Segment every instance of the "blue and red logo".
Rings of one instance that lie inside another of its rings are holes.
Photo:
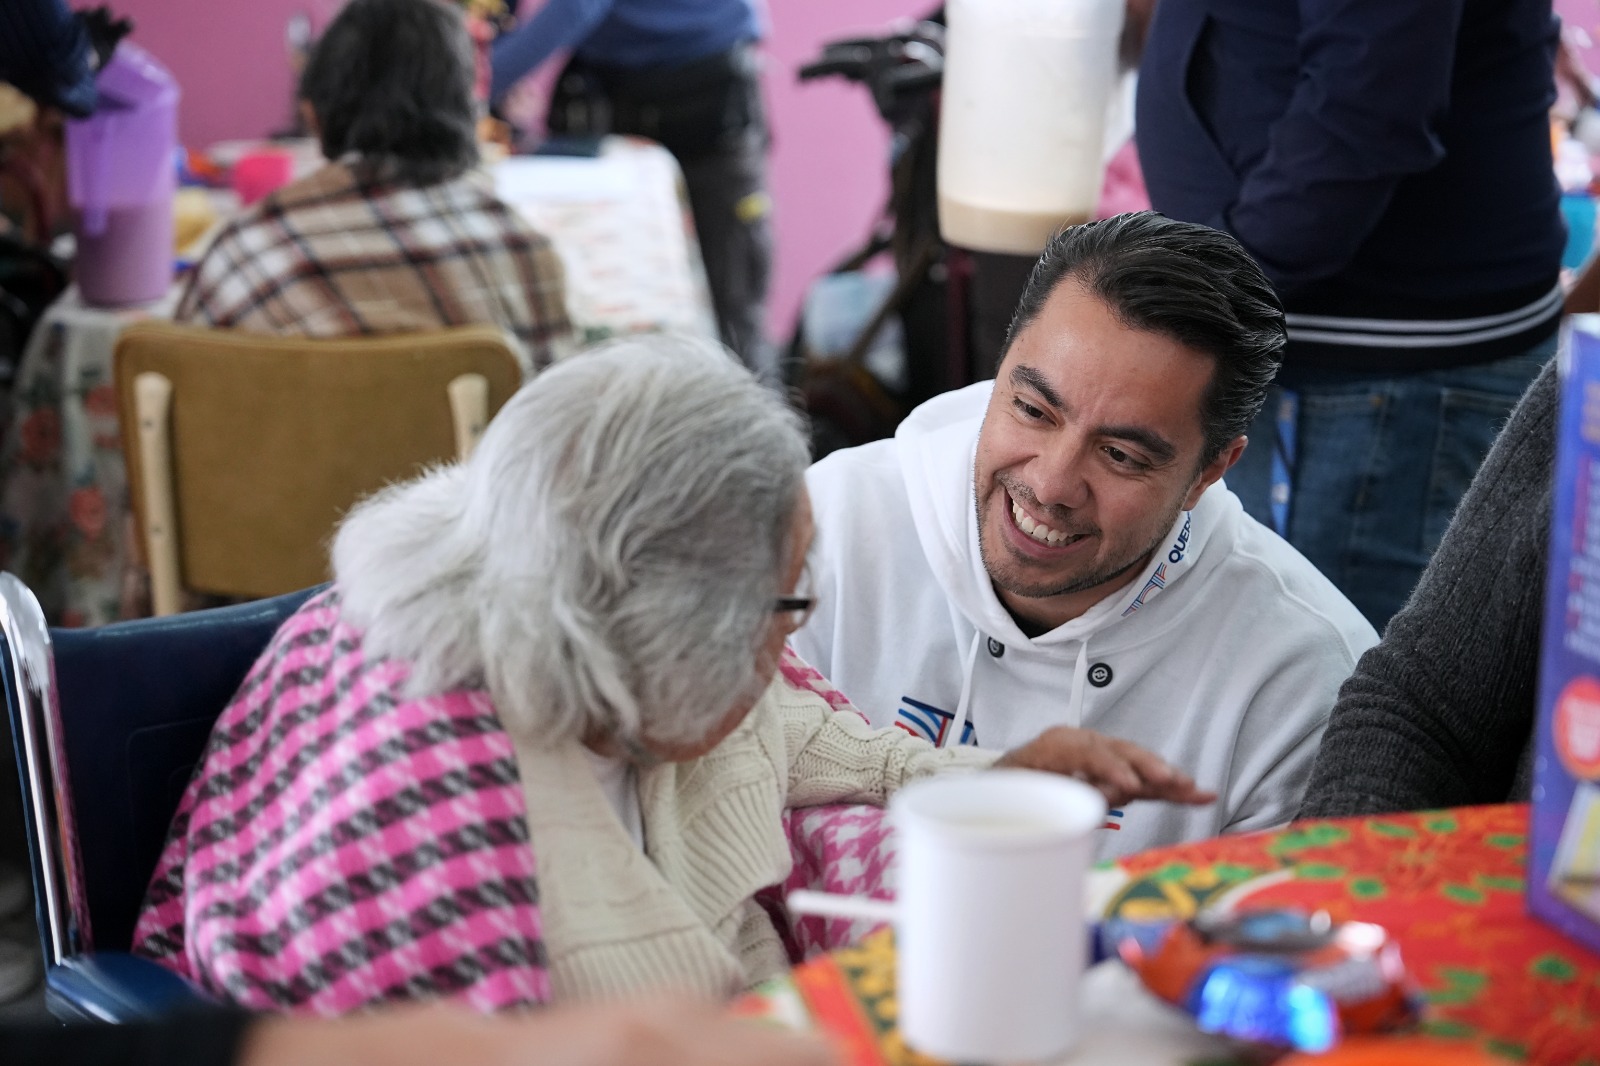
[[[943,744],[954,719],[954,714],[904,695],[897,711],[895,725],[899,728],[938,746]],[[969,721],[965,723],[960,742],[961,745],[977,745],[973,724]]]

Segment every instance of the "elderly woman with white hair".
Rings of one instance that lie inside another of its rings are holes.
[[[605,998],[668,985],[712,996],[730,996],[789,965],[779,928],[754,898],[791,869],[782,820],[786,808],[838,802],[878,803],[914,777],[991,765],[997,753],[938,749],[900,730],[873,731],[784,648],[811,605],[803,571],[813,526],[803,480],[808,448],[797,417],[719,349],[660,337],[621,342],[557,365],[520,391],[492,423],[472,459],[384,491],[352,510],[333,543],[334,584],[284,624],[222,718],[180,808],[136,933],[136,949],[244,1006],[336,1013],[391,999],[453,995],[487,1009],[552,999]],[[1090,733],[1059,729],[1005,760],[1094,776],[1108,754]],[[1151,794],[1174,795],[1193,783],[1156,772]]]

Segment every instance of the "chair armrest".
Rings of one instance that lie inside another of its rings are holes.
[[[46,1003],[51,1013],[62,1020],[103,1022],[116,1024],[151,1018],[213,1002],[212,998],[187,980],[149,960],[121,952],[102,952],[68,959],[48,969],[46,976]]]

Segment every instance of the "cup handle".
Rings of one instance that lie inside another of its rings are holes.
[[[788,893],[785,904],[792,913],[890,923],[896,920],[898,909],[896,902],[879,900],[868,897],[821,892],[803,889]],[[1114,942],[1122,931],[1117,923],[1089,922],[1087,928],[1088,966],[1120,957]]]
[[[878,922],[894,922],[898,912],[897,903],[857,896],[797,889],[786,896],[786,903],[791,912],[836,918],[861,919]]]

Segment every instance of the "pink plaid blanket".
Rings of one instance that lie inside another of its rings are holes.
[[[135,932],[134,948],[229,1001],[254,1009],[339,1014],[384,1001],[449,996],[484,1010],[542,1002],[550,996],[541,943],[535,869],[513,749],[483,692],[459,692],[423,699],[399,698],[407,666],[363,656],[359,635],[340,619],[337,591],[318,596],[285,622],[218,721],[201,764],[183,797]]]
[[[363,656],[360,635],[341,619],[337,590],[319,595],[285,622],[216,724],[209,745],[180,805],[136,930],[134,949],[234,1003],[256,1010],[341,1014],[385,1001],[448,997],[485,1011],[544,1002],[550,995],[541,942],[535,865],[513,749],[484,693],[466,690],[417,700],[401,696],[407,665]],[[788,812],[796,868],[783,889],[803,886],[842,892],[882,892],[893,845],[875,808],[841,807]],[[804,920],[794,931],[806,953],[842,945],[861,931],[850,922]],[[842,710],[849,702],[809,666],[787,653],[781,667],[785,683],[816,692]]]

